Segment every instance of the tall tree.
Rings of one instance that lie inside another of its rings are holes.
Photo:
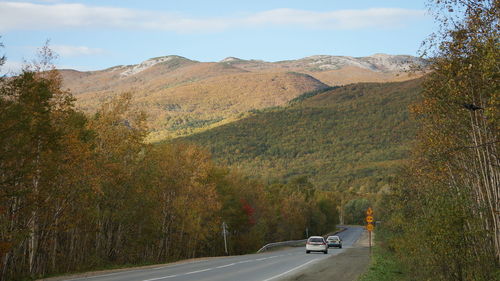
[[[437,18],[441,20],[442,27],[439,46],[432,64],[433,72],[425,84],[424,103],[417,111],[426,116],[425,131],[422,135],[423,141],[435,141],[437,136],[441,138],[440,146],[432,145],[436,150],[429,156],[444,160],[446,166],[449,184],[455,187],[457,191],[467,191],[474,203],[472,211],[476,218],[481,219],[495,250],[498,265],[500,262],[500,161],[499,157],[500,131],[500,76],[500,43],[499,38],[500,0],[473,0],[467,1],[450,0],[446,1],[436,1]]]
[[[430,61],[431,72],[424,81],[423,101],[412,108],[421,125],[409,168],[398,192],[394,210],[392,222],[400,226],[403,233],[395,245],[413,273],[423,279],[432,277],[436,280],[493,280],[500,261],[500,161],[499,157],[500,133],[499,127],[500,91],[500,43],[499,38],[500,0],[436,0],[429,2],[442,28],[428,42],[427,54],[431,56]]]
[[[0,164],[1,190],[0,199],[4,208],[1,214],[4,218],[2,228],[2,239],[9,247],[3,255],[4,272],[11,263],[18,262],[11,259],[15,251],[25,250],[28,254],[27,265],[28,270],[33,276],[44,272],[44,258],[41,254],[45,242],[48,222],[44,220],[47,216],[45,205],[53,195],[52,184],[58,174],[48,172],[51,168],[50,163],[54,156],[62,147],[61,141],[64,132],[61,126],[74,112],[72,108],[73,99],[69,93],[61,90],[61,80],[57,72],[50,65],[50,60],[54,58],[46,45],[40,51],[40,57],[38,62],[24,69],[20,75],[4,80],[0,88],[0,124]],[[21,248],[21,241],[25,241],[26,249]]]

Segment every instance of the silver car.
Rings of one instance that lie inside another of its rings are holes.
[[[329,236],[326,241],[327,241],[328,247],[335,247],[342,248],[342,239],[338,236]]]
[[[309,237],[306,243],[306,254],[308,254],[311,252],[322,252],[325,254],[329,253],[328,252],[328,246],[324,238],[320,236],[313,236]]]

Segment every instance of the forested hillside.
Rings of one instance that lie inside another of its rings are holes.
[[[268,185],[257,179],[249,179],[244,175],[213,162],[209,153],[194,145],[152,145],[145,141],[147,115],[131,107],[131,94],[124,94],[102,104],[93,115],[86,115],[75,109],[72,93],[61,89],[59,72],[47,66],[52,52],[46,47],[42,49],[42,62],[27,68],[16,77],[0,78],[0,280],[33,280],[47,275],[133,265],[156,264],[197,257],[250,253],[270,242],[304,238],[307,227],[309,233],[322,234],[333,230],[338,221],[336,195],[332,192],[315,190],[309,182],[302,180],[284,184]],[[223,223],[227,224],[227,253],[221,233]],[[0,67],[5,59],[0,56]]]
[[[314,184],[324,189],[352,190],[363,193],[371,193],[376,192],[388,184],[403,160],[407,157],[410,142],[415,134],[415,124],[409,117],[408,106],[417,100],[420,90],[421,78],[404,82],[384,83],[361,83],[306,94],[290,102],[288,106],[254,112],[252,116],[205,132],[177,140],[191,142],[205,146],[211,151],[217,161],[242,170],[249,174],[262,176],[272,181],[286,181],[298,176],[308,176]]]

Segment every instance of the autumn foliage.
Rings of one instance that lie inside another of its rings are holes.
[[[146,144],[146,114],[132,109],[130,94],[124,94],[102,105],[93,116],[87,116],[75,109],[72,94],[62,90],[59,75],[48,63],[51,56],[50,49],[43,48],[41,61],[33,67],[25,69],[20,75],[2,79],[0,86],[0,280],[15,280],[40,277],[45,275],[135,264],[163,263],[188,258],[225,254],[221,226],[224,221],[228,226],[229,255],[253,252],[266,243],[290,239],[304,238],[306,227],[310,233],[323,234],[333,229],[337,221],[335,198],[331,193],[319,190],[313,194],[294,184],[267,185],[212,162],[210,154],[196,146],[185,144]]]
[[[401,176],[400,185],[383,204],[389,213],[385,229],[389,232],[386,246],[396,252],[412,280],[500,280],[500,199],[499,110],[500,106],[499,91],[499,64],[500,60],[499,29],[500,2],[496,0],[486,1],[449,1],[430,1],[443,25],[442,31],[436,38],[432,61],[432,72],[424,82],[423,101],[413,107],[414,115],[418,120],[420,128],[410,162]]]

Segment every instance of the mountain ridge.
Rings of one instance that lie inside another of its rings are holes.
[[[249,111],[283,105],[304,93],[335,86],[361,82],[383,82],[402,81],[414,78],[413,74],[407,72],[411,65],[425,65],[425,61],[411,56],[377,54],[372,56],[358,58],[343,56],[316,55],[296,60],[269,62],[258,60],[245,60],[234,57],[228,57],[218,62],[202,62],[175,55],[171,55],[151,58],[137,64],[116,66],[102,70],[85,72],[73,70],[60,70],[63,80],[63,87],[68,88],[77,98],[77,106],[91,115],[103,103],[124,92],[132,92],[134,97],[132,104],[136,109],[145,111],[149,116],[148,124],[150,128],[152,141],[186,135],[239,119]]]
[[[378,72],[389,71],[408,71],[410,65],[425,66],[427,61],[421,58],[409,55],[393,55],[381,53],[377,53],[372,55],[363,57],[342,56],[328,55],[313,55],[298,59],[282,60],[273,62],[269,61],[253,59],[248,60],[230,56],[215,62],[210,61],[204,62],[194,60],[178,55],[169,55],[150,58],[143,61],[137,64],[125,65],[118,65],[100,70],[86,71],[80,71],[72,69],[59,69],[63,71],[74,71],[91,73],[107,71],[113,71],[126,69],[124,76],[136,74],[148,68],[161,63],[165,63],[171,60],[177,59],[195,63],[221,63],[236,64],[241,63],[246,64],[250,63],[261,64],[269,66],[279,65],[290,68],[297,64],[293,62],[299,62],[310,65],[313,70],[315,66],[321,70],[327,70],[338,69],[345,66],[356,66]]]

